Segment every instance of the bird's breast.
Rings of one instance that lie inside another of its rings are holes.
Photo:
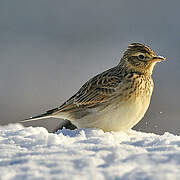
[[[75,125],[80,128],[100,128],[104,130],[105,131],[124,131],[130,129],[140,121],[143,117],[149,106],[152,93],[153,89],[153,85],[151,81],[147,83],[147,80],[146,82],[142,82],[132,93],[128,98],[124,98],[124,101],[120,96],[118,99],[118,97],[102,110],[100,111],[95,111],[90,115],[78,120],[74,121]]]

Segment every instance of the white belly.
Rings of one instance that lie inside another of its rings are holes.
[[[148,108],[150,101],[150,97],[148,98],[146,97],[142,98],[138,97],[135,99],[131,98],[127,101],[122,102],[118,103],[113,103],[106,108],[102,111],[100,112],[94,113],[81,119],[73,121],[74,124],[79,128],[100,128],[104,130],[105,131],[122,131],[130,129],[140,121],[143,117]]]

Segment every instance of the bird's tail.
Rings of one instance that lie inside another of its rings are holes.
[[[42,114],[32,117],[25,119],[19,122],[23,122],[21,123],[25,122],[36,121],[42,119],[53,117],[53,114],[59,110],[59,108],[56,108],[52,109]]]
[[[21,123],[25,122],[36,121],[42,119],[46,119],[44,118],[52,117],[50,116],[46,113],[32,117],[30,117],[19,122],[23,122]]]

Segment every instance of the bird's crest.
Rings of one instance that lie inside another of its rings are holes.
[[[143,44],[139,43],[132,43],[128,46],[128,50],[130,50],[135,51],[133,50],[137,51],[137,50],[148,53],[150,55],[155,55],[154,51],[147,46]]]

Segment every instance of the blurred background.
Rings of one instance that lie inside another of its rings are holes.
[[[78,0],[74,1],[60,0],[36,0],[26,1],[22,0],[10,1],[0,0],[0,125],[4,125],[10,123],[14,123],[31,116],[36,115],[61,104],[77,91],[89,78],[101,72],[118,64],[123,51],[126,49],[129,43],[136,42],[144,43],[150,46],[158,54],[167,57],[167,61],[156,65],[153,76],[155,83],[155,88],[150,107],[142,121],[136,125],[134,129],[146,132],[153,132],[159,134],[169,131],[175,134],[180,134],[180,29],[179,12],[180,1],[176,0],[172,1],[153,0],[149,1],[139,0],[111,0],[98,1]],[[23,123],[26,126],[45,126],[50,132],[59,126],[62,121],[57,119],[48,119],[34,122]]]

